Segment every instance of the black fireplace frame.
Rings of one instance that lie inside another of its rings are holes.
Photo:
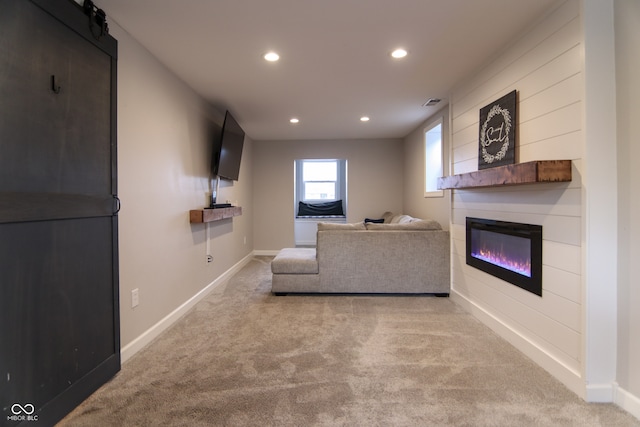
[[[526,224],[470,217],[466,217],[466,263],[470,265],[537,295],[542,297],[542,226],[538,225]],[[526,238],[529,239],[531,246],[531,278],[497,265],[477,258],[471,255],[472,247],[471,240],[472,229],[482,230],[502,234]]]

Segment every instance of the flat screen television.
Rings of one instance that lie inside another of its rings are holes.
[[[237,181],[239,177],[239,173],[243,147],[245,134],[243,130],[228,110],[225,115],[220,142],[218,150],[214,150],[212,163],[214,175],[225,179]]]

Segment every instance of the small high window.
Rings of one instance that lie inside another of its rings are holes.
[[[437,179],[443,176],[443,154],[442,131],[442,119],[439,119],[424,130],[424,154],[425,188],[424,197],[443,197],[444,191],[437,188]]]

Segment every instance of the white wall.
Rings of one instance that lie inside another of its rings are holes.
[[[640,169],[637,165],[640,154],[640,120],[640,82],[638,78],[640,74],[640,56],[638,52],[640,45],[640,3],[636,0],[615,0],[615,5],[617,92],[618,181],[619,221],[618,237],[619,241],[618,298],[618,336],[617,381],[620,387],[615,400],[640,419],[640,309],[640,263],[636,260],[640,259],[640,197],[638,191],[640,184]]]
[[[452,201],[452,297],[527,354],[581,396],[586,395],[583,377],[583,277],[582,273],[583,237],[583,198],[582,194],[583,136],[582,113],[583,103],[582,42],[579,0],[569,0],[545,17],[470,78],[457,86],[452,92],[450,108],[452,120],[452,174],[458,174],[477,170],[479,109],[514,89],[518,91],[517,134],[517,161],[571,159],[573,164],[573,182],[565,183],[454,191]],[[471,267],[465,264],[465,216],[538,224],[543,226],[543,296],[539,297]]]
[[[207,244],[205,224],[189,224],[189,210],[201,208],[207,203],[206,194],[211,190],[209,176],[213,122],[220,126],[223,119],[222,113],[213,109],[164,67],[115,22],[110,20],[111,34],[119,41],[118,78],[118,161],[119,191],[122,207],[119,217],[121,341],[125,360],[134,351],[124,354],[132,344],[158,332],[159,322],[201,291],[251,252],[253,230],[251,186],[252,142],[246,140],[239,182],[221,188],[220,199],[237,200],[243,208],[243,216],[210,225],[210,250],[214,258],[213,264],[206,264]],[[140,305],[131,309],[131,290],[139,289]]]
[[[617,170],[615,59],[615,49],[613,0],[582,0],[581,19],[583,24],[584,116],[584,167],[583,171],[584,253],[583,266],[584,278],[583,295],[585,319],[584,342],[584,376],[588,401],[612,401],[616,367],[617,303],[617,233],[612,233],[609,228],[617,230],[617,178],[611,171]],[[611,140],[611,145],[602,143]]]
[[[443,145],[443,176],[449,175],[450,154],[449,143],[449,137],[450,131],[448,106],[445,106],[437,112],[419,126],[404,139],[404,161],[403,165],[404,173],[403,204],[403,212],[416,218],[431,219],[438,221],[445,230],[449,230],[450,200],[450,190],[445,190],[442,197],[424,197],[425,178],[424,173],[425,161],[424,132],[426,128],[434,124],[438,119],[442,119]]]
[[[256,211],[254,217],[254,243],[256,251],[272,251],[287,247],[294,247],[294,160],[299,159],[330,158],[347,159],[347,222],[358,222],[367,217],[376,218],[386,211],[400,212],[402,208],[402,165],[403,159],[402,140],[388,139],[374,140],[290,141],[254,141],[253,183],[254,204]]]

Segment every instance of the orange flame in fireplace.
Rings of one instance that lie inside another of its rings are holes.
[[[476,258],[485,261],[503,268],[510,270],[527,277],[531,277],[531,259],[523,260],[517,260],[510,257],[506,254],[502,252],[490,251],[492,250],[484,248],[470,255]]]

